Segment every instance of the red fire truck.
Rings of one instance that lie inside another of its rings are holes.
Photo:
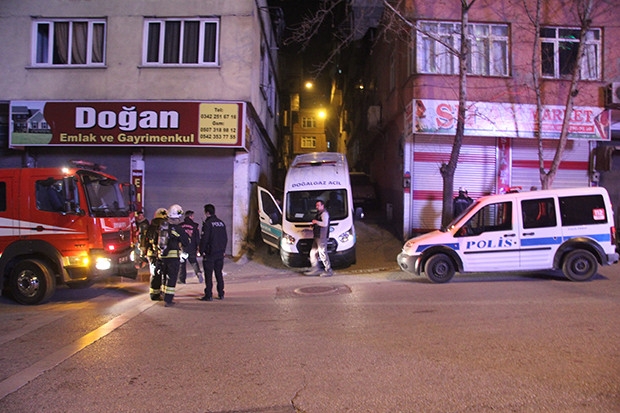
[[[82,286],[98,278],[114,275],[136,278],[137,274],[134,262],[132,221],[133,217],[132,186],[118,182],[114,177],[94,168],[85,168],[94,165],[79,161],[70,168],[40,168],[0,169],[0,285],[2,292],[22,304],[38,304],[50,299],[58,284],[65,284],[71,287]]]

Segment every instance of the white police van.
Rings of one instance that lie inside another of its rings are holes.
[[[266,189],[258,186],[259,219],[263,241],[271,247],[279,249],[283,264],[293,268],[305,268],[310,266],[309,255],[313,241],[313,221],[317,212],[315,204],[318,199],[323,200],[330,216],[330,230],[328,244],[328,254],[333,267],[348,267],[356,262],[356,235],[354,225],[354,208],[347,160],[344,154],[332,152],[315,152],[296,156],[287,172],[284,187],[283,209]]]
[[[424,273],[432,282],[443,283],[450,281],[455,273],[513,271],[561,270],[568,279],[575,281],[587,281],[597,273],[598,265],[609,265],[617,262],[619,258],[617,250],[613,211],[607,190],[600,187],[581,188],[518,192],[481,197],[445,228],[422,235],[407,241],[396,259],[402,270],[417,275]]]

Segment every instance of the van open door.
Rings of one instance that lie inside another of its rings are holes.
[[[264,242],[268,245],[279,250],[279,245],[282,234],[282,210],[271,193],[258,185],[258,200],[259,216],[261,231],[261,235]]]

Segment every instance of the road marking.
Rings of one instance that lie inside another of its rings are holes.
[[[127,311],[94,330],[88,333],[72,343],[43,358],[29,367],[11,376],[0,382],[0,400],[16,391],[45,372],[55,367],[67,359],[101,338],[105,336],[154,305],[157,302],[149,300],[145,303],[143,295],[135,298],[144,301],[139,305],[131,308]]]

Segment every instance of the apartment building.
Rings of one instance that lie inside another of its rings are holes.
[[[273,176],[272,165],[277,153],[278,98],[277,45],[281,15],[267,6],[267,0],[201,1],[180,0],[171,2],[140,0],[73,1],[55,0],[3,0],[0,4],[0,57],[2,64],[0,83],[0,167],[30,167],[61,166],[72,160],[83,160],[106,166],[109,173],[136,185],[140,204],[150,219],[156,208],[179,204],[186,210],[196,210],[196,218],[201,219],[205,203],[214,203],[218,216],[228,224],[230,241],[227,253],[237,256],[243,253],[246,242],[257,226],[255,188],[257,181],[267,186]]]
[[[383,15],[366,34],[364,52],[372,56],[364,65],[347,67],[349,80],[344,107],[352,122],[346,128],[348,156],[352,164],[370,165],[368,170],[379,183],[383,211],[403,238],[441,227],[443,182],[439,167],[449,159],[455,137],[459,90],[459,60],[449,49],[460,49],[461,2],[407,0],[394,9],[383,7]],[[533,80],[534,43],[541,62],[536,71],[541,80],[543,157],[547,170],[555,154],[570,86],[570,73],[576,62],[580,23],[575,2],[552,0],[543,3],[538,41],[531,18],[536,1],[479,0],[469,10],[467,35],[471,43],[468,64],[465,137],[455,175],[454,190],[464,186],[472,197],[505,192],[517,186],[524,190],[541,187],[536,134],[536,97]],[[620,78],[618,39],[620,10],[606,2],[595,1],[591,25],[587,33],[578,89],[575,93],[567,144],[552,188],[605,185],[613,191],[616,205],[620,204],[620,194],[616,188],[620,132],[617,100],[607,92]],[[596,157],[602,153],[607,154],[603,162]],[[356,4],[365,2],[352,1],[354,12]]]

